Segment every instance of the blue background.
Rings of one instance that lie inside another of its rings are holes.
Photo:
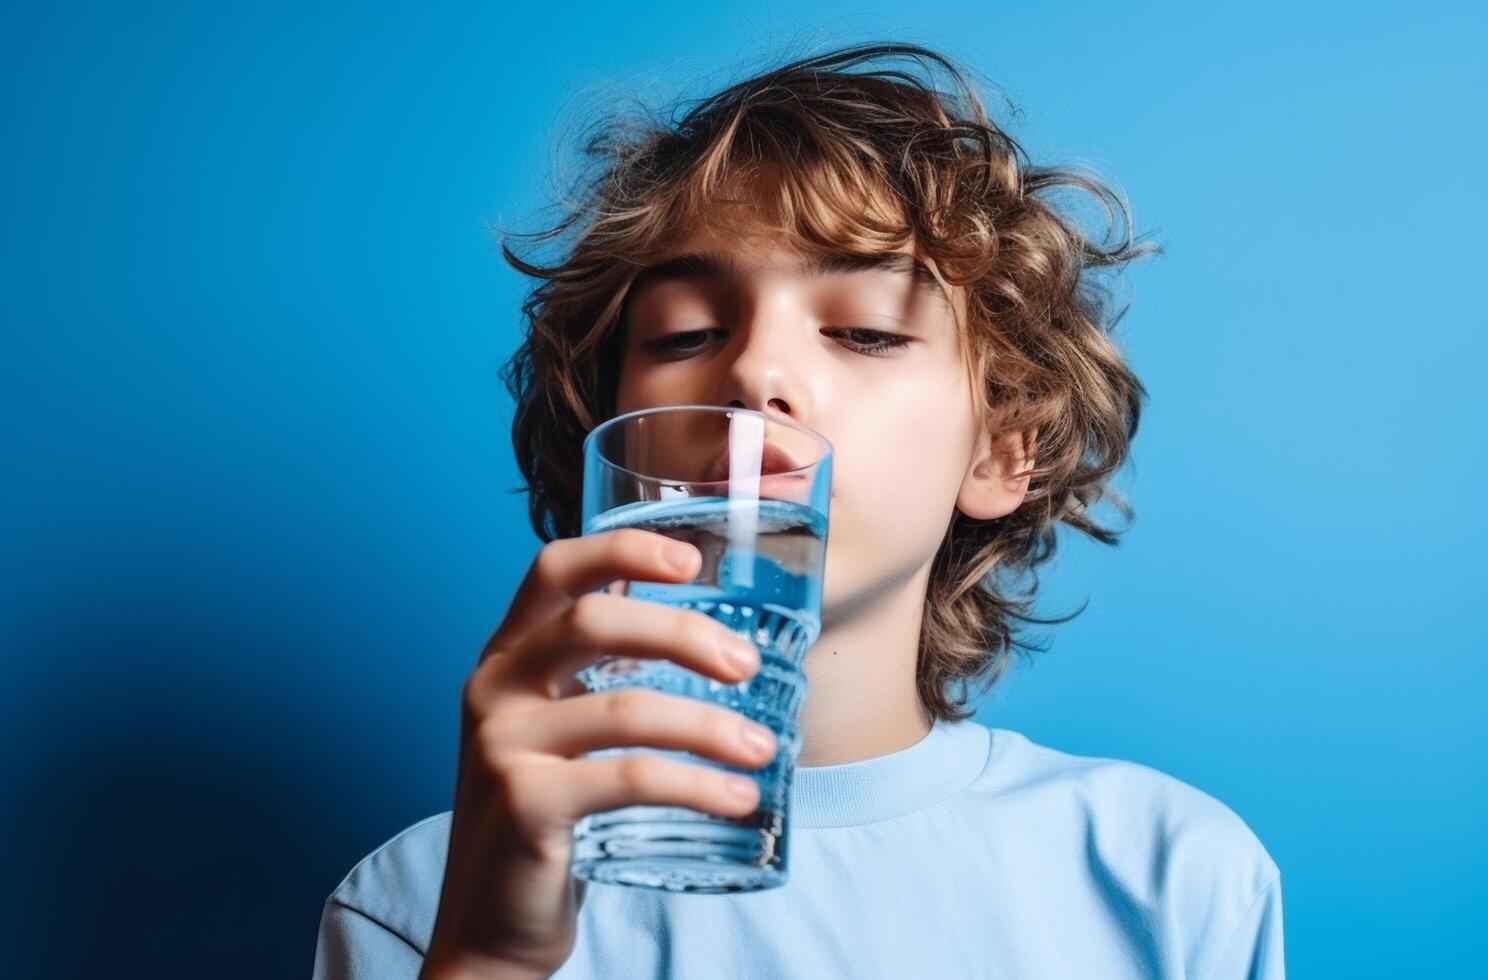
[[[1472,3],[1179,5],[924,3],[911,5],[753,4],[334,6],[146,3],[12,8],[3,36],[3,400],[4,844],[6,949],[20,975],[287,976],[308,973],[320,903],[357,859],[405,825],[450,806],[459,686],[536,549],[509,444],[510,407],[495,372],[517,341],[523,282],[499,260],[483,222],[535,229],[574,121],[631,89],[655,105],[678,93],[700,96],[783,54],[884,37],[932,44],[1000,85],[1023,114],[1005,121],[1039,162],[1089,163],[1116,179],[1168,252],[1131,272],[1134,303],[1119,332],[1152,396],[1123,481],[1139,518],[1116,550],[1067,536],[1041,612],[1091,605],[981,705],[979,719],[1072,752],[1133,758],[1195,784],[1240,812],[1284,869],[1288,963],[1295,976],[1488,976],[1480,929],[1488,875],[1484,631],[1476,614],[1484,546],[1483,363],[1485,15]]]

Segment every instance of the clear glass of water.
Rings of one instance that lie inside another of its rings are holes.
[[[822,435],[792,420],[751,410],[705,405],[681,405],[634,411],[608,420],[590,432],[584,442],[583,534],[636,526],[696,545],[704,561],[691,583],[613,582],[605,591],[701,611],[754,642],[761,655],[761,670],[738,685],[719,681],[670,661],[604,655],[575,676],[589,692],[640,686],[721,704],[773,729],[778,741],[777,757],[760,769],[739,768],[688,752],[641,746],[596,750],[590,757],[643,751],[747,775],[761,786],[759,808],[745,818],[728,818],[682,807],[638,805],[586,816],[576,824],[573,873],[585,880],[694,893],[728,893],[777,887],[787,880],[791,784],[800,740],[796,719],[807,688],[801,660],[819,634],[833,447]]]

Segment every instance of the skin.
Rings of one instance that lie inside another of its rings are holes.
[[[1029,438],[1019,433],[992,434],[982,423],[956,330],[957,294],[916,288],[909,277],[879,270],[816,278],[795,271],[801,255],[764,236],[717,231],[680,237],[670,255],[705,250],[730,254],[738,270],[717,280],[655,283],[627,302],[618,410],[682,403],[735,405],[790,417],[824,434],[836,449],[823,603],[823,630],[804,663],[812,690],[801,715],[803,766],[853,761],[909,747],[931,727],[915,696],[914,669],[920,620],[932,559],[956,510],[984,520],[1013,511],[1026,494]],[[680,749],[743,768],[765,766],[777,752],[772,734],[724,706],[645,689],[575,693],[571,675],[603,653],[668,659],[730,684],[758,671],[758,652],[704,614],[595,590],[620,579],[689,582],[701,567],[697,548],[648,531],[630,528],[548,542],[538,553],[464,687],[455,801],[439,907],[421,978],[545,978],[572,953],[585,884],[571,874],[574,823],[584,815],[634,804],[677,805],[726,816],[744,816],[759,805],[753,779],[738,793],[722,770],[638,753],[590,759],[591,749],[639,745]],[[692,350],[660,358],[649,341],[706,327],[714,331],[680,345]],[[838,332],[852,326],[907,337],[904,346],[873,354],[884,338]],[[667,559],[680,548],[680,566]]]
[[[798,271],[804,256],[776,238],[720,224],[682,236],[662,258],[701,252],[727,253],[739,267],[733,275],[650,284],[627,297],[623,357],[616,394],[617,412],[682,403],[731,405],[788,417],[826,435],[835,451],[821,634],[804,659],[811,691],[798,718],[804,739],[798,765],[827,765],[869,758],[913,745],[927,734],[931,723],[916,694],[915,668],[922,613],[932,562],[956,510],[981,520],[1008,514],[1023,501],[1027,489],[1025,437],[1016,431],[995,436],[984,427],[956,324],[965,297],[944,283],[917,286],[908,274],[873,269],[813,278]],[[887,332],[889,337],[843,331],[850,326]]]

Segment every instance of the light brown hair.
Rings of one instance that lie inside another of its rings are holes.
[[[604,118],[583,146],[590,168],[576,184],[575,201],[554,227],[516,237],[562,243],[562,255],[550,265],[519,257],[502,237],[501,251],[512,267],[539,280],[522,305],[527,336],[500,373],[516,404],[512,438],[534,529],[543,541],[580,534],[581,443],[588,430],[612,416],[624,300],[635,274],[699,219],[713,220],[721,201],[763,201],[756,219],[771,222],[802,250],[879,252],[915,242],[967,301],[960,337],[993,431],[1036,429],[1036,458],[1026,499],[1012,514],[984,522],[955,512],[936,556],[926,596],[917,669],[918,695],[931,718],[967,718],[970,682],[991,688],[1014,653],[1038,650],[1012,623],[1065,623],[1085,608],[1055,620],[1031,615],[1040,565],[1053,557],[1060,523],[1113,546],[1121,532],[1097,522],[1090,510],[1104,497],[1130,521],[1134,511],[1109,482],[1127,459],[1146,392],[1110,335],[1121,317],[1098,273],[1160,248],[1133,235],[1129,206],[1107,183],[1082,171],[1031,165],[1023,148],[988,117],[976,90],[951,60],[918,44],[863,44],[791,62],[730,86],[669,120],[645,112]],[[1086,193],[1100,204],[1109,222],[1105,236],[1095,241],[1050,196],[1061,188]],[[1008,576],[1032,579],[1022,592],[1008,587]],[[937,71],[951,80],[945,91],[935,85]]]

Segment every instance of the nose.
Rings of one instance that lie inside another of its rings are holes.
[[[740,399],[733,399],[725,403],[730,407],[752,409],[767,414],[772,410],[787,416],[791,416],[791,406],[781,398],[770,398],[764,406],[751,405]]]
[[[807,424],[810,411],[810,390],[804,375],[809,369],[810,354],[800,348],[803,327],[783,315],[767,322],[765,317],[756,317],[753,322],[741,324],[740,335],[734,339],[738,349],[722,376],[717,402],[729,406],[782,415]]]

